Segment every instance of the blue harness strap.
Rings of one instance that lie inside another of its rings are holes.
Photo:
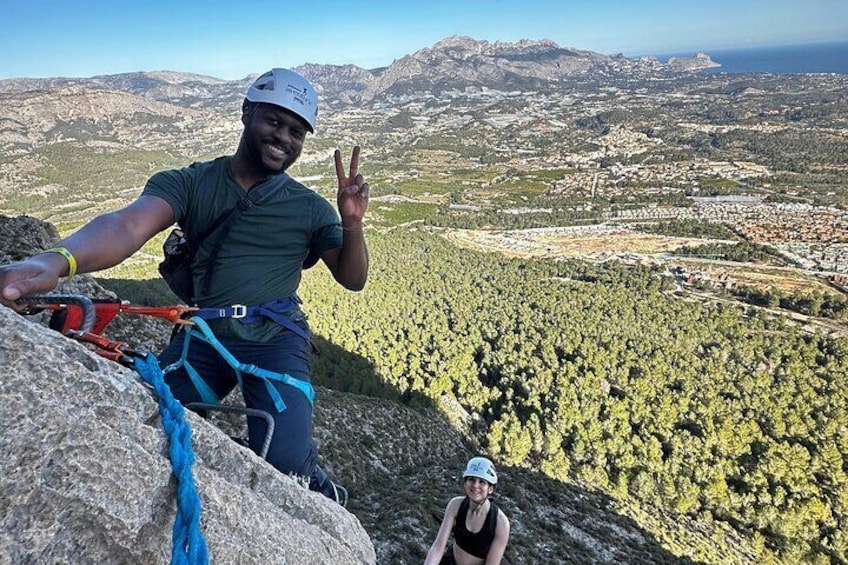
[[[308,332],[292,321],[288,314],[299,309],[301,301],[297,295],[277,299],[263,304],[251,306],[236,304],[228,307],[216,308],[201,308],[192,312],[192,316],[207,320],[221,318],[228,318],[239,319],[244,323],[253,324],[263,318],[267,318],[303,337],[307,342],[311,342],[311,337]]]
[[[279,373],[260,368],[252,364],[245,364],[238,361],[214,335],[206,322],[198,317],[193,317],[189,320],[194,323],[194,327],[187,327],[182,354],[179,360],[165,367],[162,371],[166,374],[181,367],[185,368],[192,382],[205,402],[215,404],[220,400],[203,379],[187,360],[190,341],[194,337],[214,348],[223,359],[235,372],[239,386],[243,391],[242,380],[242,373],[251,374],[263,380],[267,391],[273,402],[277,411],[281,412],[286,409],[286,405],[271,381],[275,381],[294,387],[304,394],[311,406],[314,404],[315,393],[311,383],[291,376],[286,373]]]
[[[209,561],[206,543],[200,529],[201,502],[192,475],[192,467],[195,459],[191,446],[191,430],[186,421],[183,407],[173,396],[164,379],[156,357],[149,353],[145,357],[135,358],[132,366],[143,381],[151,385],[155,390],[164,429],[167,435],[169,456],[172,466],[172,472],[176,480],[177,508],[172,535],[173,541],[171,565],[206,565]]]

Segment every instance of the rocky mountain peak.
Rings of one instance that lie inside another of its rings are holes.
[[[487,57],[508,57],[512,55],[524,53],[538,53],[563,49],[556,42],[547,39],[539,40],[524,39],[514,42],[505,42],[499,41],[491,42],[484,40],[477,40],[467,36],[455,35],[444,39],[436,43],[431,47],[420,50],[411,56],[425,56],[430,55],[435,56],[442,55],[450,57],[460,52],[466,58],[471,55],[477,55]]]
[[[441,40],[428,49],[432,51],[460,49],[493,55],[503,52],[508,52],[524,50],[535,50],[559,49],[561,47],[555,42],[548,39],[537,40],[523,39],[513,42],[477,40],[471,37],[462,35],[454,35]]]
[[[318,92],[323,94],[329,92],[338,94],[343,93],[354,94],[362,91],[374,82],[376,78],[372,72],[352,64],[342,65],[306,64],[293,69],[313,82]]]
[[[483,40],[476,40],[468,36],[460,35],[454,35],[441,40],[434,44],[431,49],[435,50],[457,48],[462,48],[472,50],[476,50],[482,46],[488,45],[490,42]]]
[[[376,81],[362,91],[362,101],[386,95],[404,95],[412,92],[453,90],[474,86],[481,86],[501,90],[513,90],[517,88],[559,82],[577,74],[585,74],[600,66],[606,65],[610,58],[600,54],[563,48],[550,40],[523,40],[516,42],[490,42],[463,36],[451,36],[433,45],[399,59],[378,76]]]

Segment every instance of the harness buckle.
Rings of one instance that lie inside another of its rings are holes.
[[[235,304],[231,306],[233,312],[230,318],[237,319],[243,318],[247,316],[247,311],[248,309],[246,305],[240,304]]]

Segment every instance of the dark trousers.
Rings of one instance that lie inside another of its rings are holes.
[[[312,406],[300,390],[284,384],[272,381],[287,407],[283,412],[277,412],[263,380],[247,373],[242,373],[244,401],[247,407],[267,411],[275,419],[275,430],[266,460],[283,473],[292,473],[312,478],[310,488],[323,492],[333,498],[332,485],[317,465],[317,452],[312,436]],[[284,331],[267,342],[254,342],[224,338],[219,340],[239,362],[254,365],[273,372],[286,373],[301,380],[310,381],[309,351],[310,345],[306,340],[290,331]],[[238,385],[235,372],[211,346],[193,337],[190,346],[187,359],[221,400]],[[183,404],[203,401],[184,368],[182,367],[166,375],[166,381],[175,397]],[[250,417],[248,421],[249,447],[256,452],[260,452],[265,435],[266,424],[263,419]],[[159,356],[160,365],[164,367],[180,359],[186,333],[181,331]]]

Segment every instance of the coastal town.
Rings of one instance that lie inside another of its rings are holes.
[[[821,271],[837,278],[848,274],[848,213],[845,208],[821,203],[829,199],[839,204],[840,192],[838,182],[823,194],[810,192],[802,174],[789,174],[749,150],[701,151],[683,145],[699,135],[716,144],[715,135],[774,136],[792,139],[815,132],[843,141],[848,139],[846,120],[824,126],[784,119],[793,106],[786,100],[770,103],[768,93],[748,86],[734,95],[741,118],[722,124],[694,121],[691,114],[717,104],[726,104],[728,96],[712,96],[673,92],[652,93],[647,87],[627,89],[620,85],[597,92],[513,92],[479,88],[399,96],[360,107],[341,109],[332,116],[329,135],[342,132],[341,124],[368,129],[382,141],[373,158],[385,171],[384,194],[398,193],[425,202],[446,202],[448,193],[460,191],[463,198],[451,200],[451,210],[461,214],[496,208],[504,214],[529,214],[567,208],[598,211],[597,221],[614,230],[628,224],[674,220],[692,220],[726,225],[748,241],[772,246],[802,269]],[[844,78],[811,76],[807,88],[846,89]],[[528,195],[506,205],[503,194],[520,189],[522,184],[539,186],[544,197]],[[767,118],[754,119],[744,107],[754,103]],[[687,109],[678,116],[663,109],[673,102]],[[405,126],[375,131],[373,124],[387,122]],[[410,189],[431,178],[429,189]],[[466,178],[457,180],[456,170],[466,171]],[[602,202],[615,202],[605,209],[597,205]],[[614,109],[627,108],[621,117]]]
[[[717,79],[705,84],[683,82],[677,85],[635,80],[595,88],[587,82],[556,90],[512,91],[483,87],[405,94],[353,108],[338,108],[329,127],[341,136],[344,123],[367,129],[380,146],[374,157],[385,175],[377,201],[439,204],[458,220],[458,228],[444,227],[444,236],[456,245],[522,257],[562,258],[662,265],[682,288],[724,291],[748,287],[805,295],[815,292],[848,296],[848,217],[844,192],[845,172],[828,147],[810,142],[816,136],[843,147],[848,139],[848,123],[842,116],[815,120],[793,119],[811,91],[836,92],[848,90],[844,76],[812,76],[791,78],[796,98],[775,96],[767,80]],[[729,261],[709,254],[683,259],[676,249],[714,244],[735,245],[742,241],[771,248],[786,265],[773,267]],[[644,230],[656,224],[684,223],[725,225],[734,237],[722,239],[661,235]],[[802,142],[811,144],[804,159],[790,159],[785,148]],[[487,220],[474,229],[460,228],[482,214]],[[537,218],[550,217],[549,225],[539,225]],[[387,122],[394,127],[382,128],[373,125]],[[512,227],[522,221],[534,227]]]

